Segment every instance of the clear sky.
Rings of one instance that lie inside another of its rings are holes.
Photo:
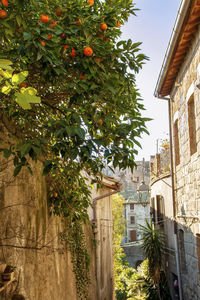
[[[136,7],[140,9],[137,13],[137,17],[131,16],[126,24],[122,28],[123,34],[121,39],[127,39],[131,38],[134,42],[140,41],[143,42],[141,48],[143,53],[147,55],[150,59],[137,76],[137,85],[144,100],[144,103],[146,110],[142,115],[152,118],[154,121],[148,122],[147,127],[150,133],[150,136],[144,134],[141,142],[143,149],[139,149],[139,153],[136,159],[139,160],[144,158],[149,161],[150,155],[156,154],[156,144],[158,138],[160,143],[162,139],[168,138],[168,106],[167,101],[158,99],[153,96],[154,91],[165,53],[174,24],[175,20],[181,0],[136,0]]]

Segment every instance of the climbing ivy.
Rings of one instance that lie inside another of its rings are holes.
[[[66,242],[71,254],[71,259],[73,267],[73,270],[76,277],[76,281],[77,293],[79,297],[80,300],[83,299],[88,299],[88,289],[90,281],[89,275],[90,257],[88,253],[86,245],[85,236],[83,232],[82,224],[79,220],[74,221],[68,220],[67,225],[65,229],[60,235],[63,242]]]

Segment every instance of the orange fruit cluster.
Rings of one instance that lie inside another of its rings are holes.
[[[84,75],[82,74],[81,73],[79,78],[82,80],[84,80],[86,78],[86,74]]]
[[[61,16],[62,15],[62,11],[61,8],[57,8],[56,13],[57,16]]]
[[[106,31],[107,29],[107,24],[105,22],[101,24],[100,28],[102,31]]]
[[[74,57],[72,56],[76,56],[76,52],[75,51],[77,50],[73,49],[72,50],[72,51],[70,55],[70,56]]]
[[[94,5],[94,0],[88,0],[88,4],[91,6]]]
[[[94,60],[99,63],[101,62],[100,58],[96,57],[94,57]]]
[[[46,47],[44,46],[46,45],[44,41],[40,41],[41,45],[42,43],[42,46]]]
[[[63,49],[64,50],[68,49],[70,47],[67,45],[65,45]]]
[[[8,7],[8,1],[6,0],[1,0],[2,4],[6,7]]]
[[[50,25],[49,26],[50,28],[54,28],[52,27],[56,26],[57,22],[54,20],[52,20]]]
[[[93,52],[92,48],[88,46],[84,48],[84,55],[87,56],[92,56]]]
[[[7,17],[7,12],[4,10],[0,10],[0,18],[3,19]]]
[[[42,23],[46,23],[49,22],[50,19],[48,15],[43,14],[41,17],[41,21]]]
[[[118,27],[118,29],[121,25],[122,24],[118,21],[117,20],[116,27]]]
[[[47,36],[47,40],[50,40],[53,36],[54,35],[48,34]]]

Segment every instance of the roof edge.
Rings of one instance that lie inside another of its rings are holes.
[[[159,75],[154,93],[154,96],[158,98],[163,98],[160,94],[160,92],[162,88],[163,83],[167,74],[168,69],[178,41],[185,19],[186,18],[189,6],[192,4],[193,0],[182,0],[177,14],[173,28],[168,45],[164,58]]]

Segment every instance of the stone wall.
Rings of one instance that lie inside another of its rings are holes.
[[[189,50],[187,56],[176,80],[179,85],[178,87],[174,87],[171,97],[172,128],[176,121],[178,125],[178,137],[180,153],[179,152],[180,163],[174,166],[175,170],[176,190],[176,219],[178,227],[178,231],[181,237],[181,231],[182,229],[183,243],[181,248],[180,246],[181,264],[181,271],[184,299],[187,300],[193,299],[194,300],[200,299],[200,287],[197,252],[196,241],[196,234],[200,234],[200,174],[199,170],[200,166],[200,91],[198,85],[200,81],[200,29],[199,29]],[[194,115],[196,130],[195,134],[196,136],[197,151],[193,154],[191,154],[190,143],[190,139],[195,137],[192,137],[189,131],[188,114],[188,101],[190,101],[191,97],[194,97]],[[173,143],[174,153],[177,152]],[[179,236],[179,245],[181,242]],[[186,266],[184,269],[184,263]]]
[[[128,245],[126,244],[122,246],[128,262],[130,267],[136,269],[141,262],[145,259],[143,249],[142,251],[141,244],[137,242],[138,243],[133,243],[130,245]]]
[[[166,235],[166,239],[165,244],[166,245],[165,252],[165,259],[164,264],[166,273],[171,294],[172,299],[177,299],[175,295],[174,286],[174,275],[178,276],[177,275],[176,250],[175,244],[174,223],[173,211],[172,192],[172,187],[171,176],[162,174],[156,181],[154,176],[150,177],[155,180],[151,183],[151,204],[154,208],[155,216],[155,222],[157,227],[164,231]],[[164,207],[164,215],[162,223],[158,223],[157,216],[157,204],[156,200],[157,196],[161,196],[163,201]],[[154,201],[154,206],[153,204]]]
[[[10,300],[13,293],[17,292],[23,295],[26,300],[81,300],[76,291],[76,283],[70,252],[65,244],[60,242],[60,234],[65,226],[59,217],[50,216],[47,199],[47,184],[44,176],[42,174],[43,162],[31,163],[32,170],[34,175],[32,175],[24,168],[15,179],[13,176],[13,164],[12,160],[8,161],[0,154],[0,262],[4,262],[15,266],[15,280],[2,292],[0,292],[0,299]],[[88,292],[88,300],[112,300],[114,288],[113,281],[112,223],[112,201],[111,196],[107,196],[96,202],[96,222],[95,235],[90,225],[85,225],[84,230],[86,238],[87,249],[91,259],[90,270],[90,277],[91,281]],[[95,187],[92,192],[92,199],[96,197],[110,193],[112,189],[104,187],[98,190]],[[1,148],[8,136],[1,126],[0,137]],[[91,205],[88,212],[91,222],[94,220],[94,210]]]
[[[60,241],[59,234],[63,229],[63,225],[61,221],[58,217],[49,216],[47,207],[45,178],[41,176],[42,163],[32,166],[35,175],[31,176],[25,169],[13,180],[12,175],[13,168],[8,166],[7,171],[1,172],[0,221],[0,231],[1,235],[0,248],[0,260],[16,266],[15,275],[16,282],[12,283],[6,291],[7,295],[12,294],[16,288],[28,300],[35,300],[58,299],[62,300],[69,299],[79,300],[76,294],[76,284],[70,253]],[[90,227],[85,228],[87,235],[87,243],[88,251],[91,256],[91,276],[95,278],[95,252],[91,241],[93,234]],[[89,292],[89,299],[96,299],[96,280],[92,280]],[[10,178],[12,178],[8,183],[6,181]]]

